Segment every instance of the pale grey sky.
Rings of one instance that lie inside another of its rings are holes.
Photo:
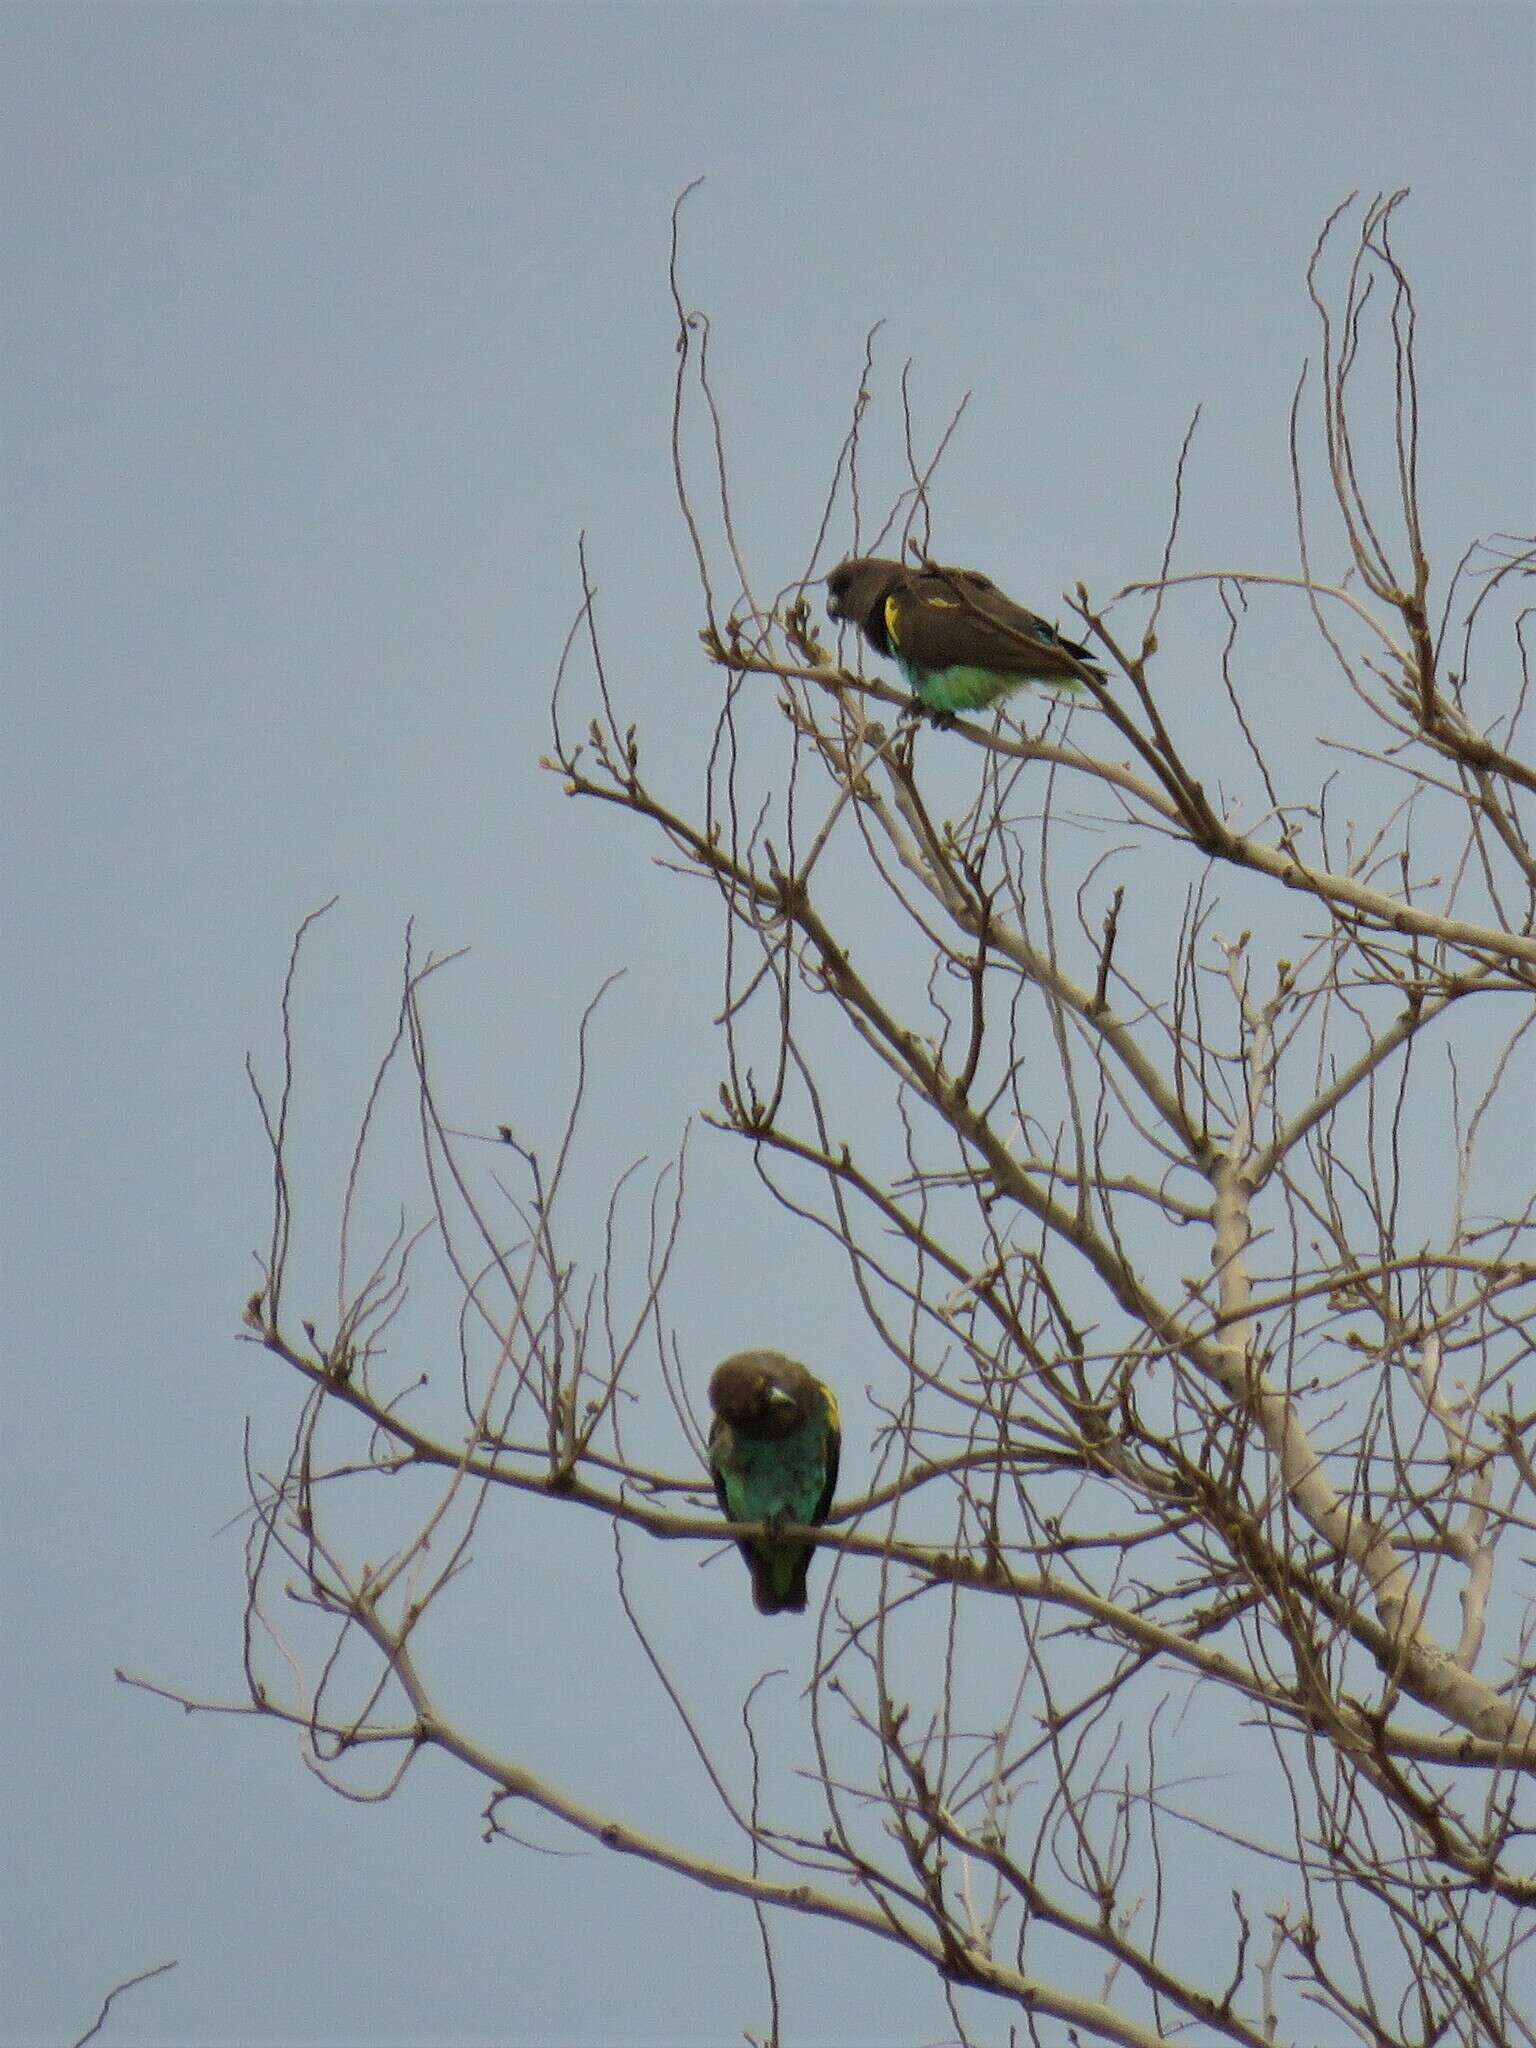
[[[1204,405],[1184,546],[1188,560],[1290,561],[1285,409],[1314,334],[1302,273],[1324,216],[1350,192],[1414,188],[1397,235],[1419,296],[1427,501],[1437,550],[1532,518],[1536,14],[1526,5],[1135,5],[0,7],[5,293],[3,427],[8,997],[6,1900],[0,1919],[0,2040],[72,2041],[113,1982],[174,1955],[181,1967],[120,2006],[105,2039],[164,2043],[721,2042],[765,2021],[750,1914],[594,1853],[559,1860],[480,1847],[474,1789],[429,1766],[391,1806],[357,1809],[323,1792],[272,1726],[183,1716],[113,1685],[119,1663],[212,1698],[239,1696],[241,1427],[278,1457],[293,1394],[235,1334],[265,1226],[266,1161],[241,1059],[275,1070],[277,994],[294,926],[339,891],[305,966],[306,1165],[336,1171],[391,1021],[405,920],[427,948],[472,947],[435,1008],[439,1072],[464,1120],[554,1135],[580,1009],[607,971],[630,969],[604,1011],[590,1163],[594,1204],[632,1156],[664,1157],[714,1086],[718,919],[650,866],[625,820],[568,805],[539,766],[553,669],[580,596],[574,546],[585,528],[609,655],[652,730],[694,759],[719,697],[668,471],[674,320],[665,282],[670,206],[685,183],[684,289],[709,315],[747,555],[768,588],[804,568],[873,322],[885,400],[906,358],[929,427],[973,393],[937,497],[936,553],[980,566],[1045,611],[1081,575],[1103,592],[1156,567],[1179,439]],[[464,1629],[465,1700],[532,1763],[581,1763],[627,1818],[659,1820],[671,1787],[702,1796],[670,1724],[642,1766],[615,1744],[609,1696],[647,1683],[614,1619],[604,1533],[515,1526],[487,1535]],[[739,1161],[702,1148],[700,1213],[670,1305],[695,1370],[751,1340],[820,1360],[860,1342],[844,1279],[829,1252],[803,1245],[785,1298],[785,1224]],[[932,1983],[823,1929],[788,1928],[790,2041],[935,2040],[949,2025]],[[667,1623],[718,1628],[723,1716],[769,1656],[801,1683],[808,1636],[759,1636],[737,1574],[673,1551],[643,1566]],[[899,411],[870,425],[870,458],[900,484]],[[849,1479],[859,1468],[860,1369],[848,1367]]]

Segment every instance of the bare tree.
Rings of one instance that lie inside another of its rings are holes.
[[[1413,295],[1391,241],[1398,196],[1327,222],[1308,273],[1322,353],[1298,384],[1291,422],[1297,567],[1176,567],[1185,441],[1161,570],[1104,601],[1077,587],[1078,627],[1111,677],[1071,714],[1039,697],[930,733],[887,680],[839,665],[797,584],[761,598],[737,547],[703,322],[678,295],[677,474],[724,702],[702,786],[665,787],[605,655],[589,588],[555,700],[551,766],[573,798],[618,806],[681,876],[708,883],[722,921],[721,1090],[709,1120],[795,1218],[839,1247],[878,1355],[876,1483],[834,1510],[798,1761],[819,1788],[814,1824],[715,1762],[689,1707],[702,1673],[657,1665],[741,1844],[733,1860],[642,1831],[479,1741],[440,1707],[419,1626],[492,1513],[595,1514],[646,1538],[721,1543],[702,1462],[670,1475],[630,1455],[628,1411],[672,1407],[700,1451],[689,1395],[714,1361],[680,1361],[667,1317],[667,1270],[684,1210],[678,1171],[655,1181],[641,1221],[616,1189],[607,1266],[584,1274],[558,1237],[571,1157],[448,1128],[428,1064],[423,987],[438,963],[408,959],[398,1029],[363,1123],[344,1209],[335,1323],[293,1322],[289,987],[282,1090],[260,1095],[275,1164],[274,1225],[246,1325],[302,1396],[286,1464],[250,1466],[248,1710],[301,1727],[312,1767],[350,1796],[387,1797],[425,1748],[453,1757],[489,1789],[493,1833],[524,1807],[758,1908],[777,2040],[772,1913],[824,1916],[932,1964],[964,2041],[986,2026],[1037,2041],[1531,2043],[1536,1725],[1526,1542],[1536,1510],[1535,1411],[1522,1377],[1536,1301],[1531,1198],[1508,1199],[1532,1145],[1536,765],[1522,749],[1531,540],[1475,542],[1437,585],[1420,508]],[[354,1192],[392,1066],[412,1074],[434,1213],[357,1264]],[[461,1308],[459,1413],[438,1420],[381,1346],[420,1259],[445,1252]],[[399,1537],[384,1563],[361,1567],[342,1504],[362,1484],[409,1471],[432,1490],[399,1494]],[[910,488],[864,551],[926,550],[933,470],[905,406]],[[1205,606],[1224,622],[1218,673],[1165,675],[1175,609]],[[868,364],[822,530],[846,500],[860,521]],[[1298,734],[1280,693],[1303,667],[1333,677],[1326,731]],[[709,498],[694,493],[681,454],[697,409],[720,456]],[[299,1649],[277,1631],[274,1596],[287,1579],[323,1631]],[[597,716],[571,713],[579,649],[596,679]],[[1243,1796],[1212,1796],[1209,1761],[1240,1759]]]

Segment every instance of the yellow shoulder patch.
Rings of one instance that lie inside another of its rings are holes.
[[[898,593],[891,593],[884,602],[884,620],[887,636],[893,648],[900,648]],[[926,596],[920,601],[930,609],[961,609],[960,602],[956,599],[933,596]]]

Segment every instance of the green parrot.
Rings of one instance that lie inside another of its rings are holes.
[[[708,1387],[714,1418],[708,1437],[709,1466],[722,1514],[730,1521],[773,1524],[774,1535],[739,1542],[751,1574],[755,1608],[762,1614],[805,1610],[807,1569],[816,1544],[808,1536],[778,1532],[779,1524],[820,1525],[830,1510],[839,1469],[840,1421],[835,1394],[800,1364],[773,1350],[754,1350],[733,1354],[716,1367]]]
[[[1064,638],[1049,622],[1013,602],[979,571],[938,566],[922,569],[892,559],[854,557],[840,563],[827,577],[829,616],[853,623],[878,654],[895,660],[914,693],[916,703],[941,724],[958,712],[981,709],[1020,685],[1039,683],[1070,694],[1084,691],[1083,669],[1105,682],[1107,678],[1086,647]]]

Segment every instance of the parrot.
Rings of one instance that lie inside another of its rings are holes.
[[[738,1542],[751,1574],[754,1605],[759,1613],[800,1612],[806,1607],[807,1569],[816,1544],[804,1534],[777,1533],[779,1524],[820,1525],[829,1513],[838,1474],[841,1439],[838,1405],[832,1390],[797,1362],[771,1349],[736,1352],[715,1367],[708,1386],[714,1416],[708,1439],[709,1466],[721,1512],[730,1521],[772,1524],[774,1534]]]
[[[1049,622],[1012,601],[988,578],[975,570],[937,566],[918,568],[887,557],[850,557],[827,575],[829,616],[853,623],[877,653],[895,660],[914,693],[915,703],[941,724],[958,712],[981,709],[1020,685],[1039,683],[1070,693],[1084,692],[1083,668],[1103,682],[1108,679],[1087,648],[1062,636]]]

